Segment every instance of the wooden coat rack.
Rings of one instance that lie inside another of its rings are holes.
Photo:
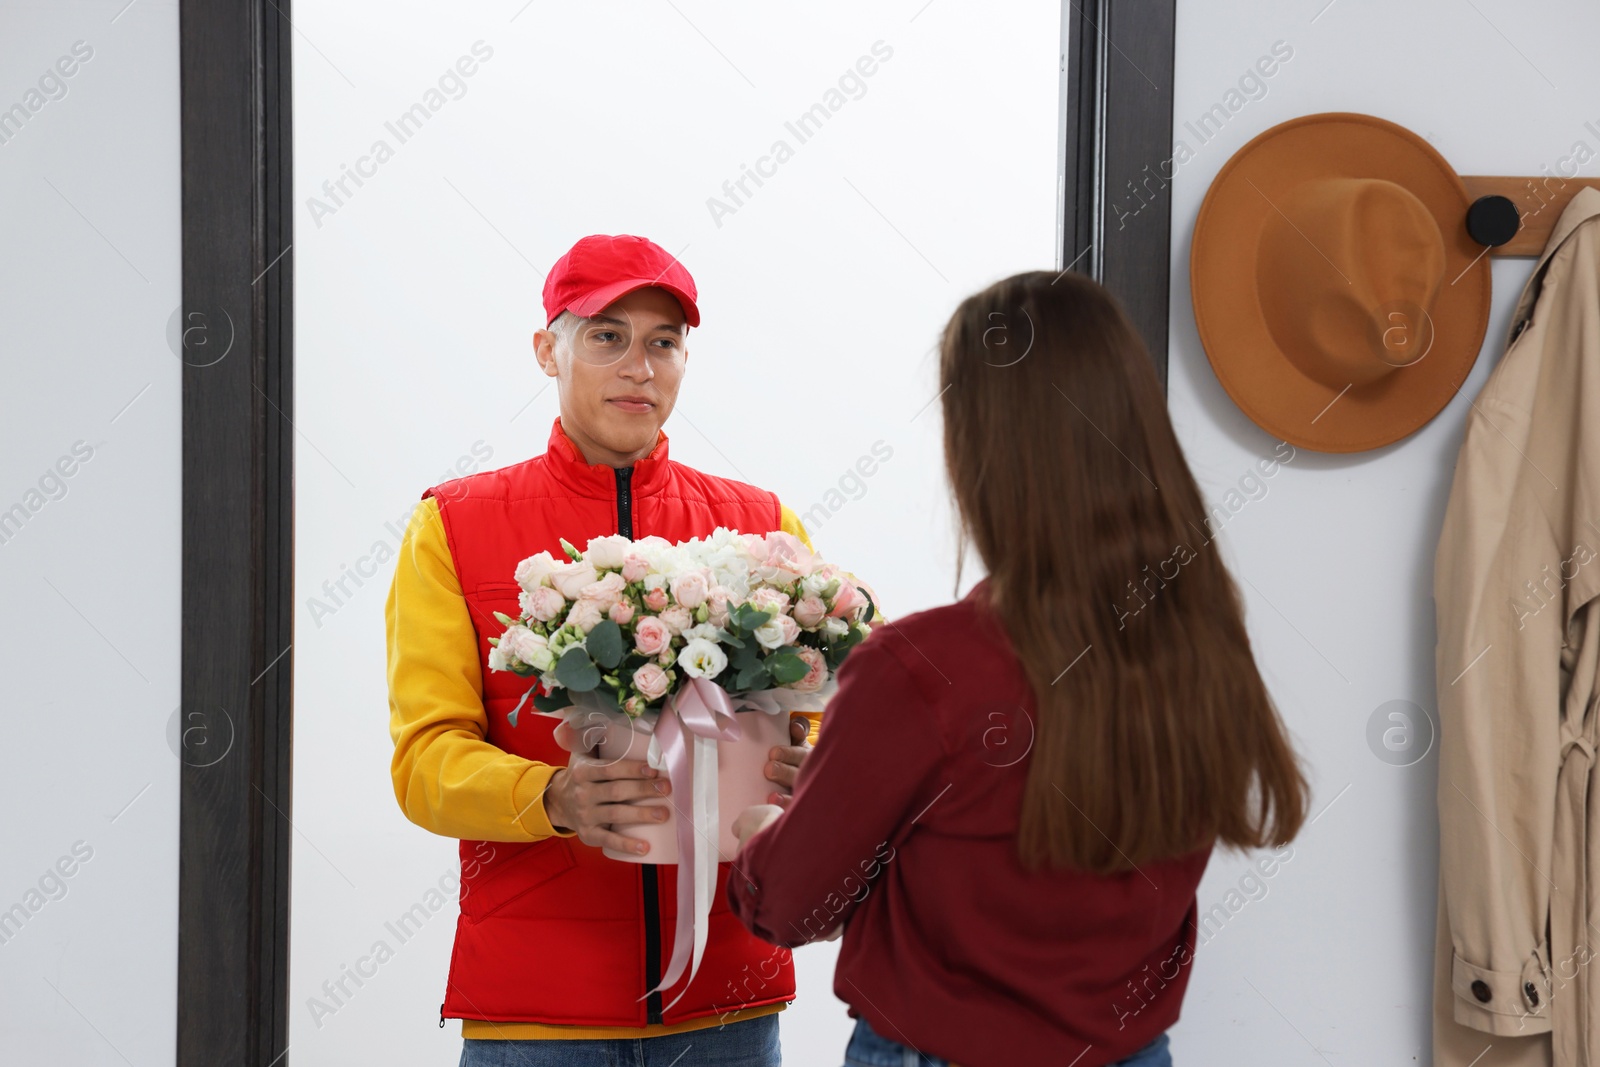
[[[1535,176],[1463,176],[1462,180],[1472,201],[1467,220],[1468,232],[1480,243],[1491,247],[1491,254],[1501,256],[1537,256],[1541,254],[1559,217],[1574,194],[1583,187],[1600,188],[1600,178],[1563,178],[1553,175]]]

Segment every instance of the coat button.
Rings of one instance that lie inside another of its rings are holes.
[[[1524,992],[1531,1006],[1535,1008],[1539,1006],[1540,1000],[1537,989],[1531,981],[1524,984]]]
[[[1488,1003],[1492,996],[1490,988],[1482,979],[1473,981],[1470,987],[1475,998],[1482,1003]]]

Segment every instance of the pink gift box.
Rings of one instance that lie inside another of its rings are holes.
[[[766,777],[765,770],[771,748],[793,744],[789,731],[791,712],[735,711],[734,718],[740,728],[740,740],[718,742],[717,794],[719,815],[718,849],[721,861],[732,861],[740,845],[732,829],[734,821],[750,806],[764,804],[774,791],[787,796],[791,792]],[[679,863],[677,829],[679,817],[690,817],[690,797],[675,790],[670,796],[631,802],[643,806],[665,806],[672,812],[668,819],[658,824],[621,824],[610,828],[623,836],[648,842],[649,850],[641,855],[602,849],[606,857],[634,863],[675,864]],[[647,721],[631,719],[623,715],[606,715],[605,735],[597,747],[596,757],[603,760],[646,759],[657,713],[650,712]],[[691,772],[693,768],[693,745],[688,752]],[[661,780],[666,780],[665,768],[661,769]]]

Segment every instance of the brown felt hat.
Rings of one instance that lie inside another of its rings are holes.
[[[1484,340],[1491,300],[1491,274],[1486,249],[1466,232],[1469,197],[1460,176],[1427,141],[1397,124],[1365,114],[1335,112],[1303,116],[1268,129],[1243,146],[1217,174],[1198,211],[1191,253],[1191,292],[1200,340],[1223,388],[1253,422],[1284,441],[1316,451],[1342,453],[1377,448],[1403,438],[1428,423],[1449,401],[1468,376]]]

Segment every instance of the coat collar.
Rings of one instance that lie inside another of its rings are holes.
[[[616,495],[616,469],[604,464],[589,464],[577,446],[565,433],[558,416],[553,423],[545,456],[548,469],[557,482],[575,495],[598,499],[613,499]],[[669,471],[669,452],[668,437],[659,430],[657,442],[650,454],[633,465],[630,481],[631,492],[636,496],[648,495],[657,491],[666,483]]]
[[[1579,189],[1568,202],[1555,224],[1543,250],[1530,273],[1520,294],[1508,323],[1503,348],[1508,348],[1520,333],[1532,311],[1541,289],[1546,265],[1556,252],[1581,224],[1600,214],[1600,189],[1586,186]]]
[[[1600,213],[1600,190],[1594,187],[1586,186],[1579,189],[1568,202],[1557,221],[1547,242],[1547,253],[1558,247],[1576,228],[1579,224]],[[1546,257],[1541,255],[1540,266]]]

